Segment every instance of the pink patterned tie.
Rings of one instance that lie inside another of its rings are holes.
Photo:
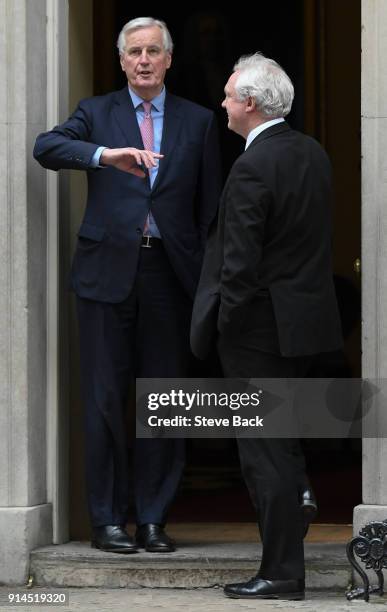
[[[144,116],[143,120],[140,125],[140,129],[144,146],[144,149],[148,150],[153,151],[154,138],[153,131],[153,120],[151,114],[151,103],[145,101],[142,103],[144,110]]]
[[[144,100],[142,104],[144,109],[144,117],[140,125],[140,130],[143,142],[144,149],[148,150],[153,151],[154,138],[153,125],[153,120],[151,114],[151,103]],[[145,223],[143,234],[145,235],[149,234],[149,213]]]

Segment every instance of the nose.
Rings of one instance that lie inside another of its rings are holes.
[[[140,62],[143,63],[148,63],[148,57],[147,50],[145,49],[143,49],[141,53]]]
[[[226,108],[226,99],[224,98],[221,104],[222,109],[223,108]]]

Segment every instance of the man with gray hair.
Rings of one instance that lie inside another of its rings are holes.
[[[331,166],[327,155],[315,140],[292,129],[284,119],[291,109],[294,93],[290,78],[276,62],[257,53],[238,60],[225,88],[225,98],[222,104],[228,114],[228,127],[246,140],[246,149],[232,167],[222,195],[217,227],[213,227],[209,238],[191,323],[191,347],[198,357],[205,358],[212,342],[216,341],[225,376],[232,378],[304,378],[319,354],[338,350],[342,345],[341,327],[332,276],[330,207],[332,200]],[[256,510],[263,548],[262,558],[258,574],[248,582],[225,585],[225,595],[236,598],[265,598],[304,599],[304,573],[303,539],[305,531],[304,507],[312,500],[300,498],[300,486],[306,479],[297,441],[290,439],[269,439],[262,435],[258,438],[237,438],[242,471]]]
[[[120,63],[129,83],[121,90],[81,101],[73,114],[65,123],[38,137],[34,152],[36,159],[46,168],[53,170],[66,168],[87,171],[88,199],[84,218],[78,233],[78,241],[70,280],[77,297],[80,342],[81,376],[85,407],[85,444],[87,496],[93,533],[92,545],[109,552],[131,553],[143,546],[147,552],[172,552],[175,546],[164,530],[168,511],[177,489],[184,465],[184,439],[136,439],[134,443],[134,492],[137,528],[135,542],[126,533],[129,503],[128,440],[125,415],[130,383],[133,378],[174,378],[187,376],[190,359],[189,328],[193,300],[201,268],[207,229],[216,212],[220,190],[220,170],[217,134],[214,115],[211,111],[166,92],[164,78],[172,60],[172,39],[164,22],[147,17],[132,20],[124,26],[118,38]]]

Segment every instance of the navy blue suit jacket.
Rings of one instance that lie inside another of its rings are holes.
[[[134,108],[127,87],[119,91],[81,101],[72,116],[61,125],[37,138],[34,155],[42,166],[50,170],[75,169],[87,171],[88,193],[86,210],[78,235],[78,242],[72,268],[71,285],[80,297],[112,303],[123,301],[131,291],[136,275],[142,232],[149,209],[151,209],[162,237],[168,257],[184,289],[193,298],[197,286],[208,227],[216,212],[219,200],[221,180],[217,131],[214,114],[203,107],[167,93],[166,97],[161,150],[164,157],[160,162],[158,174],[151,190],[149,181],[110,167],[93,169],[90,164],[97,147],[102,145],[110,148],[127,147],[144,148]]]

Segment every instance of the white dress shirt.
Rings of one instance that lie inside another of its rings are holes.
[[[270,120],[261,124],[252,130],[250,132],[247,137],[246,141],[245,150],[248,148],[251,143],[256,137],[257,136],[266,129],[272,126],[285,121],[285,120],[282,116],[281,118],[277,118],[272,120]]]

